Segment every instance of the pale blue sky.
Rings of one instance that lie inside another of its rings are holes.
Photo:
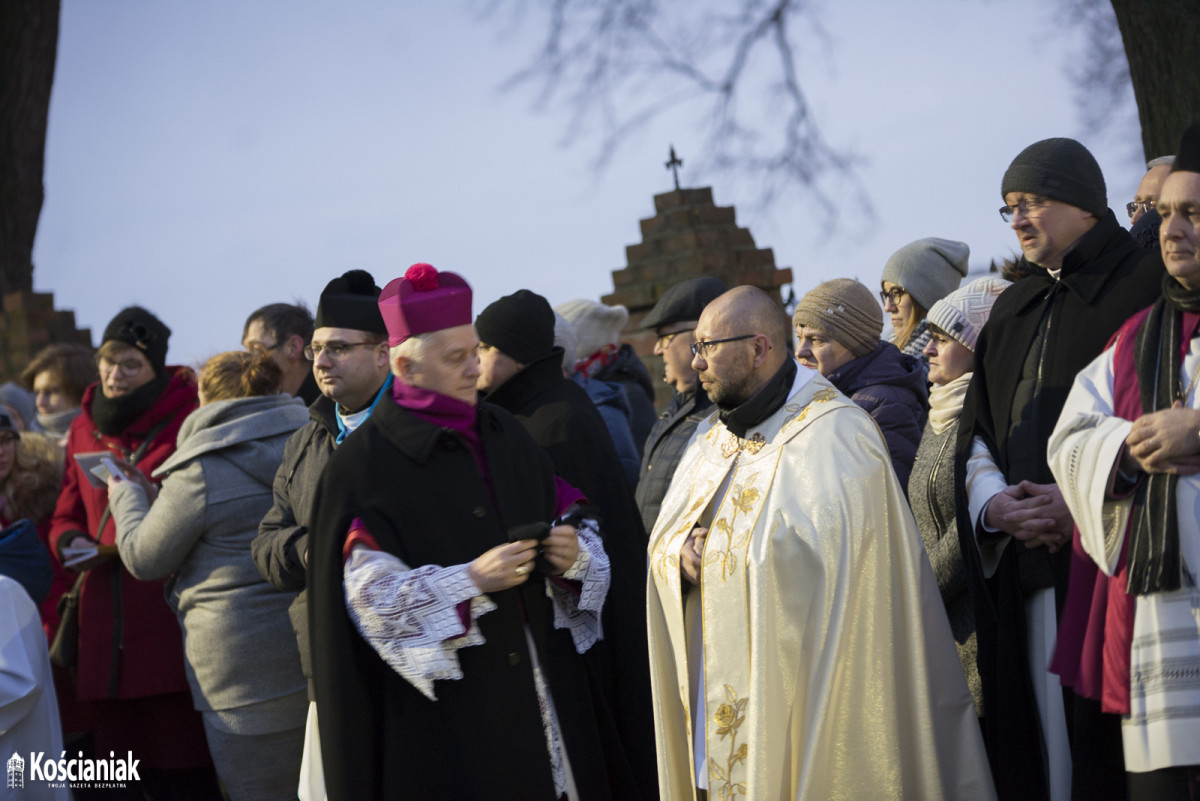
[[[1015,238],[998,217],[1000,176],[1018,150],[1043,137],[1073,135],[1094,150],[1108,181],[1110,203],[1121,219],[1142,173],[1137,144],[1080,130],[1063,66],[1079,54],[1075,35],[1058,33],[1054,11],[1035,1],[826,2],[818,6],[830,46],[801,47],[806,89],[829,139],[851,146],[868,160],[860,174],[879,216],[871,225],[847,198],[839,230],[830,236],[809,204],[792,196],[759,210],[753,181],[696,173],[705,155],[693,111],[681,110],[634,137],[601,176],[593,172],[594,140],[561,147],[564,111],[533,112],[530,92],[501,94],[497,85],[528,59],[541,33],[533,16],[520,28],[478,21],[472,3],[323,2],[273,0],[166,3],[143,0],[64,0],[46,160],[46,199],[36,244],[34,282],[98,335],[119,307],[137,302],[153,310],[173,329],[169,361],[187,364],[238,346],[244,317],[262,303],[303,299],[313,308],[325,282],[353,266],[371,271],[381,286],[418,260],[462,273],[476,289],[476,308],[525,286],[557,302],[612,292],[611,271],[624,267],[624,247],[640,241],[639,220],[653,215],[653,196],[673,186],[663,164],[670,141],[685,160],[684,185],[712,185],[717,204],[737,206],[739,223],[794,273],[797,296],[829,277],[856,276],[875,289],[886,257],[911,240],[934,235],[968,242],[977,268],[1014,250]]]

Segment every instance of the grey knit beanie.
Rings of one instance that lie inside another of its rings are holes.
[[[937,301],[929,311],[926,319],[930,324],[939,328],[952,338],[970,350],[974,351],[980,331],[986,322],[996,298],[1011,284],[1007,280],[994,276],[987,276],[974,281]]]
[[[885,265],[881,279],[901,287],[918,302],[923,309],[928,310],[937,301],[956,289],[968,270],[969,247],[966,243],[931,237],[912,242],[894,253]]]
[[[1020,152],[1007,169],[1002,180],[1001,194],[1002,198],[1012,191],[1040,195],[1072,205],[1100,217],[1107,212],[1107,197],[1105,181],[1100,168],[1092,154],[1078,141],[1068,138],[1051,138],[1034,143]]]
[[[794,326],[814,327],[823,331],[858,357],[871,353],[879,342],[883,327],[883,314],[874,294],[864,284],[852,279],[840,278],[824,282],[806,294],[797,305],[793,317]]]

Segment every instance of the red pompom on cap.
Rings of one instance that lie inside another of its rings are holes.
[[[439,288],[438,269],[427,263],[417,263],[409,267],[405,274],[404,278],[412,283],[414,290],[421,292],[433,291]]]

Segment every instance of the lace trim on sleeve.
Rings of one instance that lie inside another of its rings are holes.
[[[478,617],[495,609],[496,605],[474,585],[467,573],[467,565],[444,567],[429,565],[412,570],[396,557],[385,552],[357,549],[346,562],[344,572],[347,609],[359,632],[389,666],[430,700],[436,700],[433,680],[461,679],[463,675],[456,653],[459,648],[485,643],[476,621]],[[457,612],[457,604],[470,600],[470,626],[465,628]]]
[[[604,637],[600,616],[611,581],[611,569],[609,559],[603,548],[595,521],[583,520],[576,528],[580,551],[575,563],[563,574],[563,578],[581,582],[581,591],[578,596],[550,581],[546,582],[547,590],[554,602],[554,625],[556,629],[568,629],[572,636],[577,653],[583,653]]]

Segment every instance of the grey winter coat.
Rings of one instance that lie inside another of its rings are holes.
[[[282,394],[213,402],[191,413],[181,428],[176,452],[153,473],[165,478],[155,501],[150,505],[142,488],[133,482],[119,484],[109,493],[120,556],[130,574],[145,580],[174,575],[166,588],[168,602],[176,612],[183,630],[188,677],[197,710],[236,712],[239,708],[300,694],[296,701],[257,709],[254,724],[257,734],[303,726],[305,682],[286,613],[291,597],[272,588],[260,575],[250,555],[250,543],[257,532],[257,524],[271,504],[271,486],[288,438],[308,417],[302,402]],[[264,721],[262,711],[274,710],[282,719]]]

